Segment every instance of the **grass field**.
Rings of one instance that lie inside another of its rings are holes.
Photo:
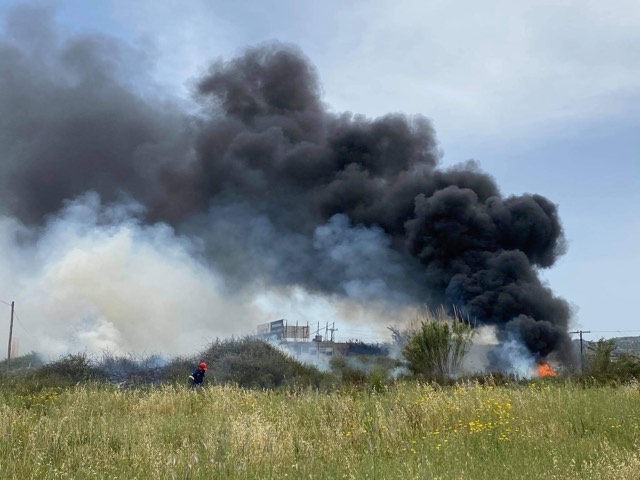
[[[104,386],[80,386],[65,390],[47,389],[35,393],[4,388],[0,394],[0,479],[216,479],[223,478],[266,479],[341,479],[640,479],[640,386],[585,387],[554,380],[498,387],[469,384],[443,388],[404,382],[379,393],[343,389],[335,393],[254,391],[226,386],[212,386],[199,391],[176,387],[142,390],[121,390]]]

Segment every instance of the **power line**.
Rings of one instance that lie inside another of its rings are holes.
[[[26,328],[22,323],[20,319],[18,313],[17,315],[17,311],[14,310],[14,314],[18,322],[25,332],[25,333],[29,334],[29,332]]]
[[[640,330],[611,330],[607,331],[591,331],[591,333],[639,333],[640,331]]]
[[[25,331],[25,333],[29,334],[29,332],[26,328],[22,323],[20,319],[16,310],[14,308],[14,312],[15,317],[18,321],[18,322]],[[0,299],[0,303],[2,303],[8,306],[11,306],[11,303],[7,302],[4,301]]]
[[[588,333],[593,333],[590,331],[576,330],[578,331],[570,331],[569,334],[579,334],[580,350],[581,368],[581,372],[584,373],[584,359],[583,338],[583,334]]]
[[[15,310],[15,303],[13,300],[10,305],[9,303],[2,300],[0,300],[3,303],[11,307],[11,316],[9,333],[8,344],[7,362],[6,365],[9,372],[12,356],[13,330],[14,317],[16,319],[25,332],[29,335],[28,331],[18,316]]]
[[[15,302],[11,301],[11,314],[9,334],[8,341],[8,345],[7,362],[6,367],[7,365],[7,371],[9,371],[10,367],[12,347],[12,341],[14,313],[14,308]]]

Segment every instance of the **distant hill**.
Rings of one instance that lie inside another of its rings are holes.
[[[623,353],[635,355],[640,357],[640,337],[618,337],[614,339],[616,347],[616,353],[622,354]]]
[[[640,357],[640,337],[615,337],[610,340],[614,340],[615,347],[614,354],[620,355],[623,354],[635,355]],[[585,355],[589,353],[591,347],[595,347],[598,341],[586,341],[585,339],[584,344]],[[580,346],[580,341],[574,338],[573,345],[577,352],[579,352]]]

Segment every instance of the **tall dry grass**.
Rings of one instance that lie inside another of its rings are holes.
[[[34,393],[0,392],[0,479],[222,479],[345,478],[356,479],[592,479],[638,479],[640,470],[640,390],[637,384],[614,389],[601,387],[586,388],[559,382],[541,382],[528,385],[486,386],[470,383],[448,388],[404,382],[377,394],[348,390],[323,395],[310,391],[252,391],[222,385],[196,390],[174,387],[144,390],[121,390],[99,386],[83,386],[65,390],[49,389]]]

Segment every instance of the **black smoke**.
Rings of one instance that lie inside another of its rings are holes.
[[[541,282],[538,270],[552,266],[564,249],[564,237],[556,206],[542,195],[502,196],[494,180],[471,162],[448,169],[438,168],[441,155],[432,125],[425,117],[393,114],[373,119],[349,113],[333,114],[323,102],[317,73],[309,60],[294,46],[272,43],[251,48],[236,59],[216,62],[195,84],[196,113],[165,97],[150,82],[153,61],[144,50],[97,34],[65,38],[55,30],[51,11],[23,7],[11,11],[0,44],[0,206],[6,213],[36,225],[84,192],[96,191],[106,203],[132,199],[146,207],[146,221],[168,223],[178,231],[202,240],[202,252],[226,276],[230,289],[259,284],[300,285],[309,290],[367,300],[387,298],[389,302],[408,304],[434,303],[461,308],[475,323],[496,325],[504,335],[514,335],[537,357],[568,350],[569,305]]]

